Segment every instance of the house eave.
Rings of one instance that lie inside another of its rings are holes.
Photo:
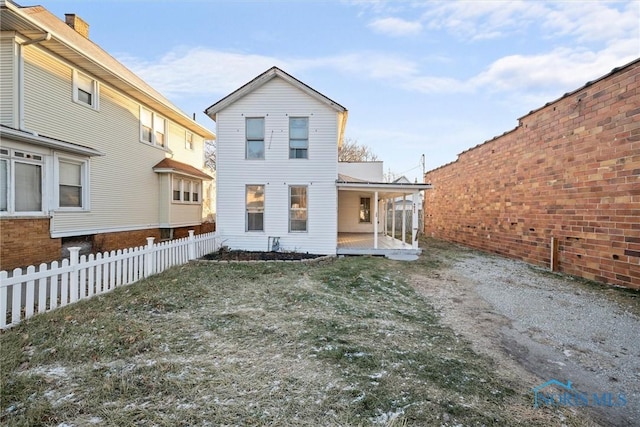
[[[94,156],[104,156],[105,154],[92,148],[64,141],[44,136],[38,134],[2,126],[0,129],[0,136],[17,141],[28,143],[44,147],[63,151],[74,154],[91,157]]]

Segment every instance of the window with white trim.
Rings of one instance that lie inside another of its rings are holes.
[[[360,197],[360,201],[359,222],[362,223],[371,223],[371,197]]]
[[[289,232],[307,232],[307,226],[308,213],[307,208],[307,186],[289,186],[289,193],[290,206],[289,215]]]
[[[177,177],[173,177],[172,182],[172,198],[173,202],[196,203],[201,203],[201,181],[191,180]]]
[[[166,147],[167,124],[166,119],[143,107],[140,107],[140,137],[141,141],[162,147]]]
[[[245,118],[246,127],[245,131],[246,135],[246,159],[265,159],[265,152],[264,131],[265,125],[263,117],[258,117],[256,118]]]
[[[264,216],[265,196],[264,192],[265,188],[264,185],[246,185],[246,231],[264,231]]]
[[[44,159],[42,155],[23,152],[18,150],[0,149],[0,213],[12,215],[20,215],[39,214],[43,212],[43,173]]]
[[[89,210],[88,175],[88,160],[79,158],[60,156],[56,156],[56,183],[57,187],[56,192],[57,207],[62,210],[76,210],[80,209],[85,210]]]
[[[194,146],[193,133],[186,131],[185,132],[185,149],[189,150],[193,150],[194,148]]]
[[[289,117],[289,146],[290,150],[289,157],[291,159],[308,159],[308,148],[309,144],[308,135],[309,135],[308,128],[308,117]]]
[[[98,82],[86,75],[74,70],[73,75],[73,98],[74,102],[90,107],[98,110],[99,98],[98,94],[99,88]]]

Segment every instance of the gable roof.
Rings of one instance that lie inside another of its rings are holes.
[[[192,166],[169,158],[165,158],[153,167],[154,172],[159,173],[176,173],[196,178],[207,180],[212,180],[213,177]]]
[[[0,0],[0,8],[2,15],[0,22],[0,31],[13,31],[26,42],[42,38],[48,34],[49,37],[39,42],[40,46],[68,61],[75,66],[116,88],[142,104],[153,109],[162,115],[191,131],[208,139],[214,139],[215,135],[210,130],[199,124],[176,106],[170,101],[92,41],[82,36],[60,19],[41,6],[21,6],[9,0]]]
[[[205,110],[204,112],[215,121],[217,113],[263,85],[273,79],[278,77],[284,80],[288,83],[304,92],[315,99],[327,105],[336,111],[342,113],[347,113],[347,109],[343,106],[307,85],[279,68],[274,66],[212,105]]]

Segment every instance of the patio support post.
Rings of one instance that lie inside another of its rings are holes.
[[[418,249],[418,226],[419,226],[418,222],[419,211],[418,209],[419,193],[418,192],[414,193],[413,192],[412,201],[412,249]]]
[[[406,194],[403,194],[402,216],[402,239],[403,247],[406,242]]]
[[[378,193],[376,190],[374,193],[374,249],[378,249],[378,226],[379,210]]]
[[[391,234],[392,238],[395,238],[396,234],[396,213],[395,196],[392,201],[392,230]]]

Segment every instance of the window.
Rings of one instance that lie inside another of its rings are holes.
[[[166,120],[151,111],[141,107],[140,112],[140,135],[141,141],[160,146],[161,147],[166,147]]]
[[[289,231],[294,232],[303,232],[307,231],[307,186],[290,186],[290,198]]]
[[[265,200],[264,191],[264,185],[246,185],[246,227],[247,231],[264,231],[264,204]]]
[[[185,148],[188,150],[193,150],[194,148],[193,137],[193,133],[186,131],[185,140]]]
[[[264,118],[246,118],[246,159],[265,159],[264,134]]]
[[[360,202],[359,223],[371,223],[371,198],[367,197],[362,197],[364,198],[360,198]]]
[[[73,77],[73,100],[80,104],[88,106],[94,109],[98,109],[98,85],[97,81],[79,72],[74,70]]]
[[[196,203],[200,202],[200,189],[201,183],[198,181],[179,178],[174,177],[172,180],[172,200],[175,202],[192,202]]]
[[[88,202],[89,197],[88,190],[88,160],[81,158],[61,156],[55,155],[55,188],[56,203],[53,205],[63,210],[68,210],[89,209]]]
[[[33,214],[43,212],[43,156],[12,150],[2,149],[0,161],[0,212],[11,214]]]
[[[289,122],[289,138],[290,140],[289,145],[290,149],[289,158],[293,159],[304,158],[304,159],[308,158],[308,117],[290,117]]]

